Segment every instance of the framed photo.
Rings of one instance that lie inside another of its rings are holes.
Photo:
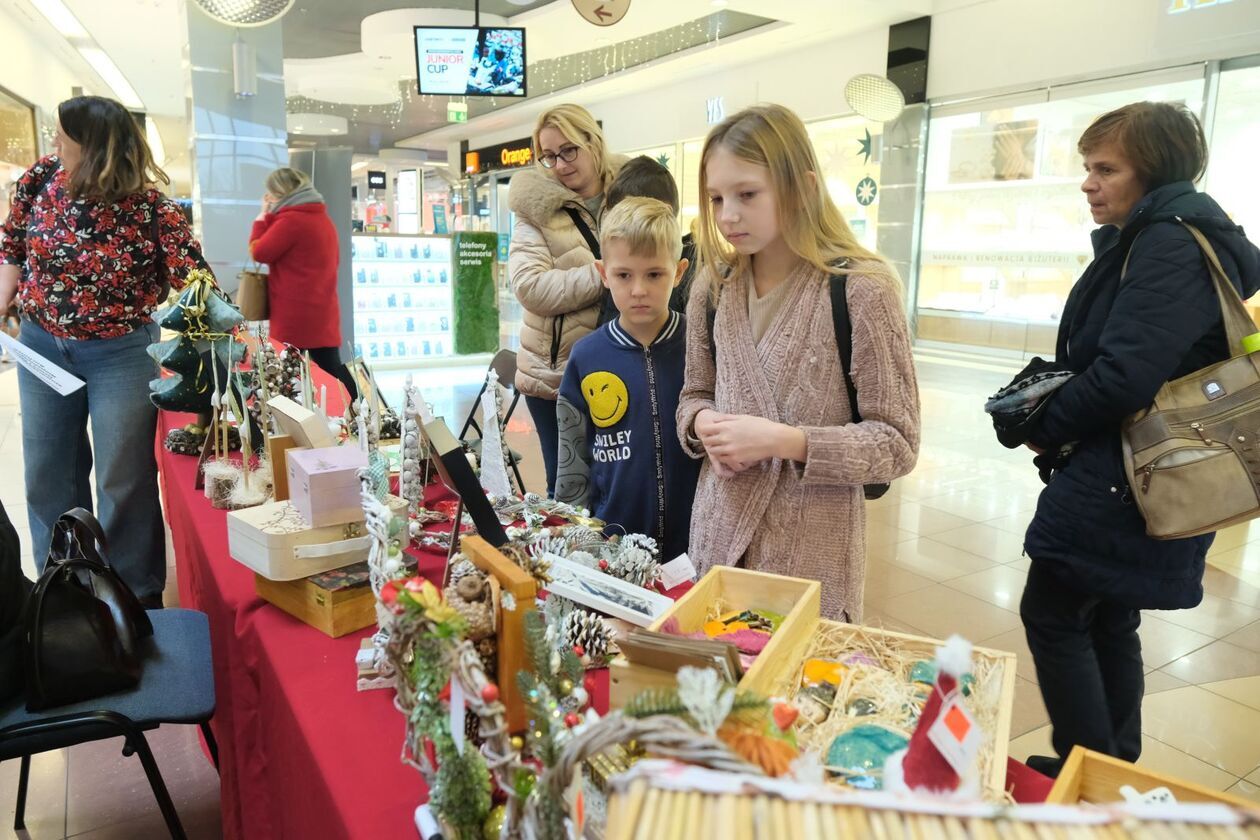
[[[551,581],[546,587],[547,591],[571,600],[589,609],[619,618],[640,627],[647,627],[674,605],[674,600],[655,592],[563,558],[552,556]]]

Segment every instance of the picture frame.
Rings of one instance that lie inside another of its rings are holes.
[[[590,568],[564,558],[549,556],[551,582],[546,585],[547,591],[575,602],[586,608],[624,620],[638,627],[648,627],[675,604],[673,600],[656,592],[627,582],[598,570]]]

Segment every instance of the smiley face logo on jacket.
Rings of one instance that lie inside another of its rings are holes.
[[[597,427],[606,428],[614,425],[624,417],[628,408],[628,390],[623,380],[609,371],[596,371],[582,378],[581,387],[582,393],[587,403],[592,421]]]

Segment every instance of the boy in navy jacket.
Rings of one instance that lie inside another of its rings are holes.
[[[685,373],[685,317],[669,308],[670,296],[689,263],[681,258],[682,242],[673,209],[655,198],[625,198],[607,213],[600,224],[601,261],[596,264],[621,314],[575,344],[561,383],[557,407],[559,446],[555,495],[558,500],[587,507],[614,532],[642,533],[656,539],[663,562],[686,551],[699,463],[682,452],[672,424]]]

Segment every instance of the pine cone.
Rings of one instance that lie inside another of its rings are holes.
[[[574,609],[566,618],[561,633],[565,645],[569,647],[580,646],[592,665],[603,665],[607,659],[612,646],[613,634],[611,629],[598,614],[582,609]]]

